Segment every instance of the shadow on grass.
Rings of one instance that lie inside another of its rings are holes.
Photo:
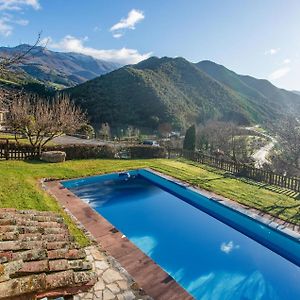
[[[295,213],[286,221],[286,223],[290,223],[298,225],[300,225],[300,203],[288,206],[287,206],[275,204],[267,207],[264,207],[264,212],[268,213],[276,217],[280,218],[280,216],[284,214],[287,210],[293,209],[297,209]]]
[[[239,180],[246,183],[257,187],[260,189],[264,189],[269,190],[276,193],[285,195],[292,198],[296,200],[300,200],[300,193],[295,191],[277,186],[271,185],[251,179],[244,177],[240,177],[232,173],[221,170],[208,165],[200,164],[191,161],[179,159],[179,161],[183,162],[196,167],[199,167],[215,174],[223,177],[224,178],[230,178]],[[209,179],[205,180],[209,182]],[[218,179],[222,178],[221,177],[219,178],[215,178]],[[199,180],[198,178],[198,182],[200,182]],[[204,182],[206,181],[201,181]]]
[[[222,179],[227,178],[224,176],[219,176],[221,177],[211,178],[202,178],[204,179],[197,177],[198,178],[193,178],[189,179],[189,182],[196,185],[203,183],[209,182]]]
[[[29,159],[27,159],[23,161],[25,162],[25,163],[37,165],[42,164],[48,164],[46,162],[36,159],[31,159],[33,160]]]

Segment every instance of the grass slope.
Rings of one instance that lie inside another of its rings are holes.
[[[74,224],[70,218],[63,210],[56,201],[40,188],[39,179],[44,178],[66,179],[125,170],[139,168],[150,167],[158,171],[185,181],[191,184],[214,192],[251,207],[255,208],[296,224],[300,225],[300,217],[299,213],[300,205],[299,201],[289,196],[273,192],[259,186],[247,183],[237,179],[226,177],[223,172],[216,171],[203,166],[197,166],[180,161],[160,159],[161,160],[87,160],[69,161],[59,164],[50,164],[39,162],[9,161],[0,161],[0,207],[13,207],[19,209],[33,209],[58,212],[63,215],[67,223],[72,234],[81,245],[87,245],[88,241],[84,234]]]

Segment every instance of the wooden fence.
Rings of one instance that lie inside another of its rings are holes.
[[[300,193],[300,179],[281,175],[275,173],[270,171],[267,171],[249,166],[244,164],[228,161],[212,156],[202,154],[197,152],[181,150],[182,149],[168,149],[168,157],[171,158],[183,157],[189,160],[208,165],[231,173],[237,176],[248,178],[256,181],[289,189]],[[18,145],[9,141],[8,139],[0,139],[0,159],[11,160],[9,159],[18,160],[22,160],[35,158],[39,155],[35,152],[34,153],[29,145]]]
[[[31,159],[37,156],[37,154],[32,151],[31,147],[24,145],[17,145],[16,143],[12,143],[7,139],[0,139],[0,159],[11,160],[9,159],[16,160],[20,160]]]
[[[223,160],[216,157],[202,154],[197,152],[183,150],[173,149],[169,151],[169,158],[182,157],[199,163],[204,164],[227,171],[237,176],[243,177],[255,180],[260,182],[285,188],[298,192],[300,192],[300,179],[277,174],[273,172],[260,169],[256,168],[243,164],[230,161]]]

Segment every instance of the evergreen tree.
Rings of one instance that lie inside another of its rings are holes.
[[[183,145],[183,149],[186,150],[195,151],[196,141],[196,129],[195,125],[193,125],[189,127],[186,132]]]

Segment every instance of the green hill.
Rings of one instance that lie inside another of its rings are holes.
[[[257,79],[253,77],[245,75],[239,75],[223,66],[210,61],[203,61],[196,64],[195,65],[211,77],[228,87],[234,90],[238,93],[247,97],[248,101],[252,102],[256,107],[260,107],[268,110],[272,109],[278,112],[291,113],[300,113],[300,97],[292,92],[281,89],[278,88],[265,79]]]
[[[162,58],[152,57],[136,65],[125,66],[117,70],[67,90],[75,101],[87,110],[92,122],[96,125],[106,121],[113,127],[130,125],[155,129],[159,124],[168,122],[172,124],[174,128],[183,128],[194,122],[200,122],[211,119],[234,121],[240,124],[263,123],[278,117],[283,113],[289,112],[284,101],[290,101],[289,105],[294,105],[289,92],[280,90],[273,86],[269,82],[257,80],[253,78],[240,76],[222,66],[218,71],[216,67],[213,73],[209,68],[205,69],[202,64],[193,64],[182,58]],[[265,91],[265,86],[271,85],[272,89]],[[259,81],[255,87],[251,80]],[[296,103],[300,98],[294,94]]]

